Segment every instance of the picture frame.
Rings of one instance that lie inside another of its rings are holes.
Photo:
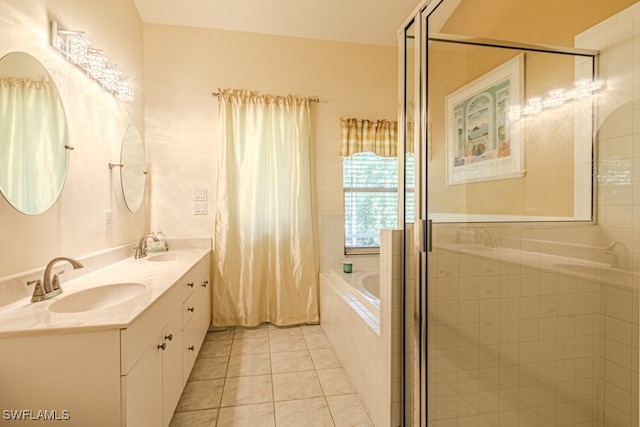
[[[445,140],[447,164],[447,185],[522,177],[525,175],[524,166],[524,152],[522,132],[510,119],[508,113],[510,107],[521,105],[524,94],[524,53],[523,52],[445,97],[445,117],[446,125]]]

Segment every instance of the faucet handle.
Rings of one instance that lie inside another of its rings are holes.
[[[66,272],[63,270],[55,274],[54,275],[52,279],[52,289],[55,290],[60,289],[59,281],[58,276]]]
[[[35,287],[34,292],[32,297],[32,301],[36,300],[38,301],[40,300],[35,298],[44,296],[45,294],[42,287],[41,280],[37,279],[39,280],[34,280],[26,282],[28,286],[35,285]]]

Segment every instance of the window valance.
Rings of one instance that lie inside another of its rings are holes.
[[[372,152],[381,157],[398,157],[398,126],[397,121],[360,119],[350,118],[342,118],[340,121],[340,157],[348,157],[354,154],[364,152]]]

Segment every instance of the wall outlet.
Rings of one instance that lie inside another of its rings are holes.
[[[105,210],[104,213],[104,224],[105,232],[111,232],[112,230],[113,223],[112,210]]]

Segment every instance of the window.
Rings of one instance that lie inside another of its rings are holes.
[[[415,188],[415,170],[414,153],[407,153],[405,156],[405,205],[405,223],[410,224],[414,223],[414,218],[415,214],[414,210],[415,194],[414,192]]]
[[[380,228],[398,228],[398,157],[380,157],[370,152],[362,152],[343,158],[343,176],[345,227],[345,253],[378,253],[380,244]],[[407,155],[407,163],[408,177],[407,182],[407,190],[413,187],[413,155]],[[407,218],[413,218],[413,193],[410,192],[408,201],[411,205],[407,210]]]

